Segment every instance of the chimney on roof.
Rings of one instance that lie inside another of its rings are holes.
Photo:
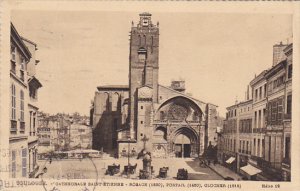
[[[278,44],[275,44],[273,47],[273,66],[277,65],[279,63],[285,59],[286,59],[286,55],[285,55],[283,50],[287,47],[287,44],[283,44],[282,41]]]

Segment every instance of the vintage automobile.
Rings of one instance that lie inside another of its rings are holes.
[[[137,162],[135,165],[131,165],[127,166],[129,165],[124,166],[124,174],[129,174],[127,173],[131,174],[135,174],[137,166]]]
[[[187,180],[188,178],[188,171],[186,169],[182,168],[183,169],[178,169],[177,176],[177,180]]]
[[[114,165],[109,165],[107,169],[105,174],[108,175],[108,174],[112,176],[120,172],[120,163],[119,165],[113,164]]]
[[[161,169],[160,167],[159,174],[159,178],[166,178],[167,177],[167,173],[169,169],[169,167],[162,167]]]

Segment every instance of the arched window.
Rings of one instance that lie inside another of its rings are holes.
[[[117,111],[118,109],[119,95],[116,91],[112,96],[112,111]]]

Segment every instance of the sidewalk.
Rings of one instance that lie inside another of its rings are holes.
[[[242,177],[236,173],[225,167],[219,164],[214,165],[212,164],[206,166],[208,167],[215,172],[224,178],[229,177],[233,178],[235,180],[242,180]]]

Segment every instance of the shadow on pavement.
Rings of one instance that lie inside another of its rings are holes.
[[[194,180],[224,180],[221,176],[216,173],[209,168],[207,167],[200,167],[199,163],[200,163],[199,159],[195,158],[189,161],[185,161],[188,166],[192,168],[195,172],[189,172],[189,178],[187,179]]]

